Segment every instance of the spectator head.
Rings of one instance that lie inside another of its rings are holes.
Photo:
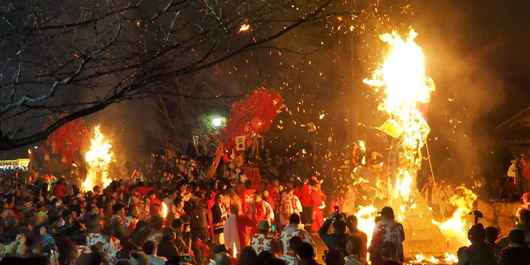
[[[252,181],[253,180],[247,180],[245,183],[245,188],[247,189],[251,189],[253,184]]]
[[[108,226],[104,226],[103,230],[102,228],[101,234],[102,234],[109,237],[114,236],[114,231],[112,226],[110,225],[106,225]]]
[[[104,264],[105,260],[105,258],[103,254],[98,250],[94,248],[92,248],[92,251],[89,256],[88,260],[88,264]],[[145,265],[147,263],[146,261]],[[140,265],[139,263],[138,265]],[[142,263],[141,265],[143,265]]]
[[[130,198],[129,196],[128,204],[131,206],[136,206],[139,201],[140,200],[136,197],[135,196],[131,196]]]
[[[270,225],[268,220],[260,220],[258,224],[258,230],[261,232],[268,232],[270,228]]]
[[[254,194],[254,202],[258,202],[262,201],[262,196],[260,192],[259,191],[255,191]]]
[[[263,251],[259,253],[257,257],[257,264],[260,265],[267,265],[269,261],[274,259],[274,255],[271,252],[267,251]]]
[[[525,244],[525,234],[523,230],[519,229],[512,229],[509,233],[509,238],[511,243],[514,244],[514,243],[519,244]]]
[[[324,254],[323,259],[326,265],[331,265],[340,264],[344,263],[344,256],[338,248],[330,248],[330,249],[324,252]]]
[[[224,252],[229,253],[229,251],[224,244],[219,244],[221,245],[217,245],[213,247],[213,253],[215,254]]]
[[[221,203],[223,198],[223,194],[220,192],[218,192],[215,196],[215,200],[217,203]]]
[[[88,231],[99,231],[102,227],[101,228],[101,223],[99,219],[94,217],[92,218],[91,218],[87,221],[86,226]]]
[[[346,240],[346,250],[349,255],[355,255],[360,254],[360,253],[362,246],[362,240],[359,236],[355,235],[351,235],[353,236],[348,236]]]
[[[183,215],[181,215],[179,219],[181,220],[184,225],[187,224],[189,224],[191,220],[191,217],[189,215],[185,214]]]
[[[342,220],[337,220],[333,222],[333,227],[335,231],[336,234],[345,234],[346,232],[346,225],[344,221]]]
[[[150,220],[151,226],[152,228],[156,230],[160,230],[163,226],[163,223],[164,221],[161,216],[155,215],[153,216],[152,216]]]
[[[231,265],[232,261],[231,262],[231,258],[229,254],[225,252],[222,252],[215,254],[215,264],[218,265]]]
[[[147,193],[147,197],[152,200],[156,199],[157,198],[155,190],[151,190]]]
[[[200,198],[196,196],[191,196],[193,197],[190,197],[188,201],[192,204],[195,205],[199,205],[201,199]]]
[[[356,227],[358,226],[358,220],[356,216],[354,215],[349,215],[347,218],[347,222],[351,224]]]
[[[162,237],[169,237],[171,239],[175,239],[175,237],[176,239],[175,232],[172,228],[168,227],[164,227],[163,229],[162,227]]]
[[[124,212],[125,206],[123,204],[119,203],[112,205],[112,210],[115,215],[124,216],[125,214],[125,210]]]
[[[480,223],[473,225],[470,229],[468,233],[468,238],[471,242],[473,244],[477,243],[484,242],[485,238],[485,231],[483,225]]]
[[[391,207],[385,206],[387,207],[383,207],[383,208],[379,213],[384,220],[384,218],[389,219],[393,219],[395,218],[393,209]]]
[[[312,179],[309,179],[307,183],[312,186],[313,186],[317,184],[316,180],[315,180],[311,178]]]
[[[92,205],[87,206],[87,210],[91,212],[94,215],[98,214],[99,210],[99,209],[96,205],[92,204]]]
[[[184,201],[182,197],[176,197],[173,201],[174,205],[181,208],[184,207]]]
[[[137,217],[139,216],[140,211],[137,205],[135,203],[134,205],[130,205],[128,208],[128,211],[129,215]]]
[[[490,227],[485,228],[485,235],[486,241],[490,243],[494,243],[498,237],[499,231],[497,228],[493,227],[490,226]]]
[[[301,237],[297,236],[293,236],[289,241],[289,249],[293,251],[297,251],[295,250],[301,245],[299,244],[303,243],[303,239]]]
[[[314,249],[312,245],[310,243],[306,242],[302,242],[299,246],[295,251],[296,253],[300,258],[301,259],[312,259],[315,253],[314,254]]]
[[[526,203],[529,201],[530,201],[530,192],[527,192],[523,194],[521,198],[525,204]]]
[[[249,246],[245,246],[241,251],[241,253],[239,257],[239,260],[238,264],[256,264],[257,262],[257,255],[253,247]]]
[[[298,214],[294,213],[290,215],[289,219],[289,223],[292,224],[300,224],[300,216]]]
[[[272,184],[274,187],[279,187],[279,180],[277,179],[273,179]]]
[[[144,252],[140,251],[131,251],[130,256],[132,265],[148,265],[149,258],[147,256]]]
[[[231,205],[230,208],[230,212],[235,215],[238,215],[240,213],[240,209],[239,205],[235,204],[236,205]]]
[[[61,199],[58,197],[53,197],[51,200],[51,205],[56,206],[60,206],[61,204]],[[10,201],[12,200],[6,199],[6,204],[10,205],[10,204],[15,201],[14,200]]]
[[[144,242],[142,246],[142,250],[143,250],[145,254],[150,255],[152,255],[157,252],[155,251],[157,250],[156,243],[150,240]]]
[[[183,223],[181,219],[174,219],[171,224],[171,228],[176,229],[182,229],[182,227]]]
[[[170,198],[168,199],[172,199],[176,198],[177,194],[176,190],[174,189],[168,189],[167,192],[167,196]]]

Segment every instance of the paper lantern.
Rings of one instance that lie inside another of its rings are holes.
[[[252,128],[256,131],[259,131],[262,127],[264,124],[264,122],[258,117],[253,117],[251,120],[251,124]]]

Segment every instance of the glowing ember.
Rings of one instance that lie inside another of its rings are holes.
[[[242,32],[247,31],[250,29],[250,25],[248,24],[242,24],[240,28],[238,33]]]
[[[109,142],[105,138],[101,132],[98,125],[94,130],[94,137],[90,140],[91,144],[88,152],[86,153],[85,157],[87,164],[87,172],[86,179],[83,183],[81,187],[84,191],[92,190],[93,187],[97,185],[103,187],[108,186],[112,181],[109,177],[109,165],[112,160],[114,155],[110,149],[112,147]]]

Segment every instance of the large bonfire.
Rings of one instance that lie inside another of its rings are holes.
[[[113,181],[109,176],[109,172],[110,164],[113,159],[114,155],[111,149],[112,146],[109,141],[101,132],[99,126],[94,128],[94,137],[90,140],[91,144],[89,149],[85,156],[87,167],[87,173],[86,178],[81,187],[84,191],[92,190],[95,185],[103,188],[109,185]]]
[[[388,114],[388,120],[378,128],[393,138],[389,149],[387,169],[387,183],[383,190],[387,190],[388,204],[394,208],[398,220],[403,223],[406,233],[406,240],[404,244],[405,257],[418,261],[430,263],[451,263],[455,261],[454,255],[458,247],[467,244],[466,231],[466,220],[471,207],[469,201],[473,199],[468,190],[462,187],[457,195],[450,199],[457,209],[452,217],[444,223],[435,223],[432,212],[418,190],[416,183],[416,176],[423,160],[422,149],[426,143],[430,128],[421,110],[423,106],[429,102],[431,93],[435,88],[433,81],[425,74],[424,55],[420,47],[413,41],[417,34],[412,29],[406,38],[402,38],[396,33],[382,35],[381,39],[389,45],[390,52],[386,60],[374,73],[371,79],[363,80],[385,96],[378,108]],[[360,220],[359,225],[370,236],[374,225],[374,218],[377,211],[373,206],[357,209],[357,215]]]

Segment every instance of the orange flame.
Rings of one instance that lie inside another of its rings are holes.
[[[88,152],[84,155],[87,163],[87,173],[85,181],[83,182],[81,186],[84,191],[92,190],[93,187],[100,184],[103,188],[109,185],[112,181],[109,177],[109,165],[112,160],[114,155],[112,151],[110,150],[112,146],[105,138],[101,132],[99,126],[94,127],[94,138],[89,141],[91,141],[91,145]]]
[[[162,205],[162,217],[165,218],[167,217],[168,209],[168,208],[165,202],[163,202]]]
[[[425,74],[424,55],[420,47],[413,41],[417,34],[411,29],[406,39],[400,37],[396,32],[382,35],[381,39],[390,45],[391,51],[387,59],[374,73],[371,80],[365,79],[364,82],[379,90],[384,89],[385,97],[377,108],[389,114],[389,118],[379,129],[395,138],[401,139],[399,150],[397,176],[389,193],[395,199],[411,202],[410,193],[416,188],[414,179],[422,161],[421,149],[424,145],[430,129],[419,108],[420,104],[429,102],[431,93],[434,89],[434,82]]]

